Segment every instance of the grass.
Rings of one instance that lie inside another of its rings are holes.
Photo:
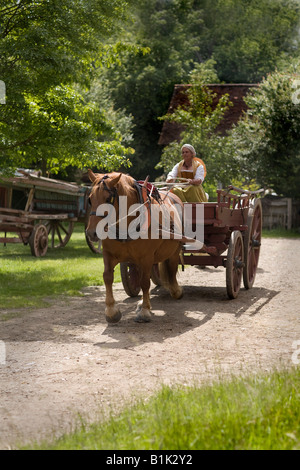
[[[300,231],[296,229],[286,230],[288,229],[280,228],[275,228],[277,229],[272,229],[270,230],[264,229],[262,233],[262,236],[268,238],[300,238]]]
[[[219,381],[211,385],[188,387],[179,386],[174,388],[164,387],[154,396],[147,401],[140,401],[136,406],[129,406],[119,414],[110,416],[108,420],[88,426],[81,422],[80,428],[75,432],[64,436],[52,443],[47,442],[32,448],[54,450],[207,450],[283,450],[300,449],[300,367],[288,370],[278,371],[269,374]]]
[[[9,244],[5,247],[2,243],[0,247],[0,301],[1,309],[15,309],[23,307],[40,307],[48,305],[47,300],[59,296],[72,296],[80,295],[80,290],[84,287],[92,285],[103,285],[103,261],[101,256],[92,253],[85,240],[83,224],[77,224],[69,242],[64,248],[54,249],[49,248],[45,258],[36,258],[32,256],[29,246]],[[115,275],[115,281],[120,282],[120,271],[116,268]]]

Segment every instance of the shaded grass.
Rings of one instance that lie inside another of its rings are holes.
[[[80,295],[80,290],[87,286],[103,284],[103,261],[102,256],[93,254],[86,243],[83,224],[78,224],[75,228],[70,241],[64,248],[54,249],[49,248],[45,258],[36,258],[31,255],[29,246],[9,244],[6,247],[0,244],[0,304],[2,309],[26,307],[42,307],[47,305],[47,299],[59,296],[72,296]],[[115,281],[120,283],[120,271],[116,268]]]
[[[238,450],[279,450],[300,449],[300,368],[295,368],[290,370],[276,371],[270,374],[220,381],[210,385],[187,387],[164,387],[154,396],[147,401],[140,401],[137,405],[129,406],[118,415],[111,415],[108,420],[88,426],[82,422],[80,429],[73,433],[64,436],[53,443],[44,443],[34,449],[119,450]]]
[[[300,238],[300,231],[296,229],[286,230],[288,229],[280,228],[275,228],[277,229],[272,229],[270,230],[264,229],[262,233],[262,236],[268,238]]]

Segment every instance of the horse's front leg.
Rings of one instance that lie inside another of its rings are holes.
[[[136,315],[135,322],[147,322],[151,321],[151,313],[150,294],[150,290],[151,280],[150,282],[151,270],[152,264],[149,266],[143,266],[142,268],[141,283],[141,287],[143,294],[142,300],[138,304],[136,311]]]
[[[114,268],[118,262],[113,261],[110,255],[103,251],[104,268],[103,279],[105,284],[106,292],[105,305],[106,303],[105,314],[105,318],[108,323],[116,323],[121,320],[122,315],[118,307],[116,306],[115,301],[113,294],[113,290],[112,285],[113,287],[114,273]]]

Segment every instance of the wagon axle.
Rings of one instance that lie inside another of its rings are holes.
[[[252,247],[255,248],[259,248],[261,246],[261,242],[258,240],[254,238],[252,240]]]
[[[243,261],[237,257],[236,257],[234,261],[234,267],[237,269],[242,269],[246,266],[245,265],[244,261]]]

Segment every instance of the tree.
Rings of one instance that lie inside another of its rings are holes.
[[[255,178],[261,186],[273,189],[278,195],[299,198],[300,178],[300,101],[299,97],[300,79],[300,73],[288,71],[283,73],[278,71],[267,76],[260,85],[246,100],[249,107],[249,111],[232,132],[230,137],[231,141],[231,153],[239,159],[242,168],[249,179]]]
[[[115,26],[125,16],[126,0],[66,0],[62,1],[56,0],[5,0],[0,8],[0,79],[5,82],[7,94],[6,104],[0,106],[0,168],[37,165],[45,171],[56,172],[70,165],[74,165],[80,168],[97,165],[110,170],[126,163],[125,155],[133,150],[124,147],[120,133],[113,126],[104,110],[95,102],[88,100],[88,89],[104,48],[103,43]]]
[[[195,5],[203,7],[203,25],[198,34],[199,43],[198,61],[202,62],[212,58],[216,61],[216,70],[220,79],[228,83],[259,83],[265,75],[273,71],[282,62],[288,63],[299,51],[299,35],[300,7],[299,0],[195,0]]]

